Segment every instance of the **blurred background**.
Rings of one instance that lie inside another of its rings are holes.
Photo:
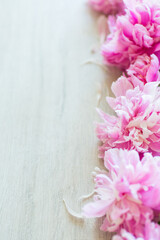
[[[75,211],[80,212],[81,205],[78,201],[79,197],[92,191],[93,185],[91,173],[96,165],[100,167],[101,163],[97,156],[97,142],[94,132],[94,126],[93,122],[99,120],[95,108],[100,105],[106,110],[105,97],[108,88],[106,83],[110,84],[111,75],[107,76],[101,68],[92,64],[83,64],[86,60],[95,58],[92,53],[92,47],[100,48],[96,23],[98,16],[89,10],[85,0],[4,0],[0,4],[0,239],[6,240],[97,240],[110,239],[110,236],[99,231],[100,222],[92,220],[79,221],[69,216],[63,204],[63,198]],[[99,95],[103,100],[99,102]]]

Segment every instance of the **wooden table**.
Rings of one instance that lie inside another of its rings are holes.
[[[96,21],[98,16],[90,11],[87,6],[85,0],[1,0],[0,5],[0,240],[101,240],[105,239],[110,240],[110,235],[99,231],[101,220],[90,220],[80,221],[69,216],[63,204],[63,197],[75,211],[79,212],[83,204],[78,201],[79,197],[92,191],[93,185],[91,173],[95,166],[102,166],[102,162],[97,158],[97,144],[93,122],[99,120],[95,108],[100,106],[108,111],[108,107],[105,103],[105,95],[109,94],[107,90],[115,76],[111,71],[108,75],[98,66],[91,64],[82,64],[88,59],[94,59],[98,57],[90,51],[93,46],[99,49],[99,42]]]

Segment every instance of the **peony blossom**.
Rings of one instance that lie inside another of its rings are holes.
[[[86,204],[83,209],[83,215],[88,218],[97,217],[104,217],[104,220],[100,230],[112,232],[117,231],[123,228],[132,233],[137,234],[141,233],[145,224],[154,218],[154,209],[160,209],[160,190],[159,186],[160,174],[160,157],[153,157],[150,153],[146,153],[141,161],[139,155],[135,150],[111,149],[105,152],[104,165],[109,171],[109,173],[96,174],[95,180],[95,191],[94,202]]]
[[[123,0],[89,0],[89,3],[93,9],[97,11],[108,15],[109,14],[113,14],[123,11],[124,5]]]
[[[113,82],[112,86],[112,90],[115,94],[117,96],[122,96],[126,94],[126,90],[130,89],[134,89],[135,87],[139,86],[140,89],[143,90],[145,84],[149,82],[159,82],[160,80],[160,71],[159,73],[160,65],[157,56],[153,54],[150,56],[146,55],[148,54],[145,54],[138,56],[136,60],[130,66],[126,71],[126,76],[124,73],[117,81]]]
[[[133,88],[137,86],[138,86],[143,90],[144,85],[149,82],[151,82],[160,81],[160,75],[159,71],[160,67],[159,61],[156,55],[152,54],[151,56],[146,55],[148,54],[145,54],[138,56],[136,59],[130,66],[127,70],[128,81],[133,85]]]
[[[157,224],[153,222],[148,222],[144,227],[143,232],[138,234],[139,235],[144,235],[140,237],[128,232],[124,229],[121,230],[119,235],[114,236],[112,239],[113,240],[159,240],[160,238],[160,226]]]
[[[125,95],[127,90],[129,89],[133,89],[138,86],[139,86],[140,89],[143,90],[145,84],[149,82],[153,82],[160,81],[160,75],[159,71],[160,67],[159,62],[157,57],[153,54],[150,56],[149,56],[145,54],[138,56],[134,63],[133,62],[127,70],[126,69],[127,75],[127,77],[124,73],[116,82],[113,82],[112,86],[112,90],[116,96],[121,96]]]
[[[142,92],[137,86],[135,89],[131,89],[127,90],[127,85],[125,90],[127,95],[123,96],[120,96],[116,98],[112,98],[108,97],[107,100],[109,104],[114,110],[118,116],[111,116],[105,113],[98,109],[100,115],[103,120],[103,123],[98,123],[96,129],[97,137],[101,140],[102,144],[99,149],[100,149],[100,157],[104,157],[105,151],[111,148],[119,148],[131,150],[134,149],[141,153],[147,152],[149,151],[153,152],[158,153],[160,152],[160,88],[157,82],[151,82],[153,83],[148,83],[144,86],[144,90]]]
[[[160,81],[160,74],[159,72],[160,66],[158,58],[153,54],[150,56],[146,55],[148,54],[145,54],[138,56],[136,59],[130,66],[127,70],[127,75],[129,76],[134,87],[139,86],[142,90],[143,88],[143,86],[148,82]]]
[[[121,16],[118,16],[116,21],[114,25],[112,23],[112,30],[110,35],[108,36],[106,41],[102,47],[102,53],[106,62],[112,65],[116,65],[122,68],[128,68],[131,63],[140,55],[147,53],[149,55],[153,53],[157,54],[159,57],[160,47],[160,5],[152,4],[152,1],[144,2],[133,0],[129,1],[125,1],[127,9],[125,14]]]

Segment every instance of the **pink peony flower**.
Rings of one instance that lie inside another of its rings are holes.
[[[121,230],[119,235],[114,236],[112,239],[113,240],[159,240],[160,238],[160,226],[157,224],[153,222],[147,222],[145,226],[142,233],[139,235],[143,234],[143,236],[142,237],[136,236],[131,233],[128,232],[124,229]]]
[[[131,80],[134,87],[139,86],[141,87],[139,88],[143,88],[144,84],[145,84],[148,82],[160,81],[160,74],[159,72],[160,66],[158,58],[153,54],[150,56],[146,55],[148,54],[145,54],[138,56],[135,61],[136,62],[133,62],[127,70],[127,75],[131,77],[133,79]]]
[[[160,190],[159,186],[160,174],[160,157],[153,157],[150,153],[146,153],[141,161],[139,155],[134,149],[130,151],[119,149],[111,149],[106,152],[104,162],[105,166],[109,171],[108,175],[104,173],[96,175],[95,180],[95,191],[94,202],[86,204],[83,209],[83,215],[90,218],[95,217],[104,217],[104,220],[100,230],[112,232],[117,231],[123,228],[132,233],[137,234],[141,233],[146,222],[153,219],[154,215],[154,209],[160,207]],[[152,194],[153,190],[157,194],[155,200],[155,195]],[[147,196],[148,200],[145,200]]]
[[[126,77],[125,74],[112,84],[112,91],[114,92],[115,96],[123,96],[125,95],[127,90],[129,89],[133,89],[138,86],[139,86],[140,89],[143,90],[145,84],[149,82],[153,82],[160,81],[160,71],[159,73],[160,65],[158,59],[156,56],[157,55],[152,54],[151,56],[146,55],[148,54],[145,54],[138,56],[136,60],[130,66],[126,71],[127,75]]]
[[[107,38],[107,39],[102,48],[102,53],[106,62],[112,65],[116,65],[122,68],[128,68],[130,64],[140,55],[146,53],[150,54],[154,53],[159,56],[160,48],[160,5],[158,6],[150,1],[146,3],[134,0],[130,1],[125,1],[126,7],[127,7],[125,15],[119,16],[118,15],[117,20],[113,27],[111,34]]]
[[[133,62],[127,70],[128,80],[133,86],[134,89],[137,85],[138,86],[143,90],[144,85],[149,82],[151,82],[160,81],[160,74],[159,72],[160,66],[158,58],[153,54],[150,56],[146,55],[148,54],[145,54],[138,56],[135,61],[136,62]]]
[[[111,13],[113,14],[123,11],[124,7],[124,5],[123,0],[89,0],[89,3],[93,9],[99,12],[106,14],[111,14]]]
[[[100,151],[100,157],[104,157],[105,151],[111,148],[119,148],[131,150],[134,149],[141,153],[149,151],[160,153],[160,90],[159,86],[157,82],[151,82],[153,83],[148,83],[144,86],[144,90],[142,92],[137,86],[135,89],[131,89],[127,90],[125,96],[120,96],[116,98],[112,98],[108,97],[107,100],[109,104],[116,112],[117,116],[111,116],[105,113],[98,109],[100,115],[104,122],[97,124],[96,130],[97,136],[102,142],[102,146],[99,147]]]

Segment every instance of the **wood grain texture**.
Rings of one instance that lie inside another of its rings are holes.
[[[99,93],[102,93],[102,100],[100,104],[103,109],[109,110],[104,102],[105,96],[112,80],[116,77],[114,72],[107,74],[97,66],[81,64],[87,59],[96,57],[89,52],[92,46],[98,46],[98,34],[96,28],[96,16],[89,11],[84,0],[4,0],[0,4],[0,138],[0,239],[5,240],[99,240],[105,239],[110,240],[110,235],[99,231],[100,221],[91,220],[79,221],[69,216],[64,207],[62,200],[64,198],[75,211],[80,212],[81,205],[78,201],[79,197],[92,191],[93,186],[91,174],[95,166],[103,165],[97,157],[97,142],[94,132],[93,122],[99,119],[94,108],[99,105],[98,100]]]

